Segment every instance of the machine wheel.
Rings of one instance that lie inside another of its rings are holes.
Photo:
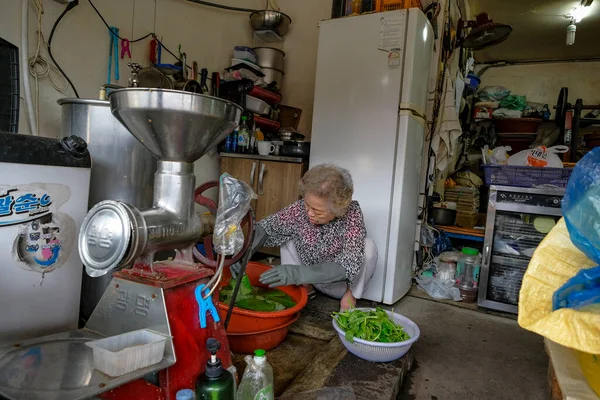
[[[555,121],[556,125],[560,127],[564,127],[567,112],[570,107],[567,101],[568,99],[568,87],[563,87],[560,91],[555,109],[556,109]]]
[[[217,204],[210,198],[203,196],[203,193],[208,190],[219,186],[219,181],[211,181],[203,184],[196,189],[194,193],[194,199],[197,204],[204,206],[214,215],[216,215],[217,209]],[[217,256],[213,251],[212,235],[206,237],[203,242],[207,256],[202,255],[198,249],[194,246],[193,254],[197,261],[209,267],[214,268],[218,268]],[[239,261],[251,245],[250,240],[250,235],[246,234],[244,237],[244,243],[241,250],[233,256],[227,256],[224,265],[229,266]],[[251,232],[254,228],[254,219],[250,210],[242,220],[241,225],[242,229],[245,228],[247,232]]]

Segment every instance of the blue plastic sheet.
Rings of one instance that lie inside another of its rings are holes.
[[[578,162],[570,178],[562,205],[563,215],[573,244],[594,262],[600,264],[600,148],[595,148]],[[553,309],[566,308],[579,309],[594,304],[600,303],[600,266],[588,269],[582,270],[554,293],[553,300]]]

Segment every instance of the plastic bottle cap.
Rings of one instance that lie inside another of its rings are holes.
[[[247,117],[246,116],[242,116],[242,121],[246,121],[247,119]]]
[[[265,356],[266,351],[262,349],[259,349],[255,350],[254,354],[259,357],[261,357]]]
[[[462,252],[464,254],[471,255],[475,255],[475,256],[479,254],[478,250],[473,248],[465,247],[463,247]]]
[[[176,394],[176,400],[194,400],[195,394],[193,390],[189,389],[185,389],[178,391]]]

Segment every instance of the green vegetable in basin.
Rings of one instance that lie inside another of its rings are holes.
[[[236,300],[235,307],[253,311],[265,312],[280,311],[296,306],[295,302],[289,295],[282,291],[277,289],[268,289],[252,286],[247,276],[243,276]],[[220,291],[219,296],[219,301],[225,304],[230,305],[236,283],[235,279],[232,278],[227,286],[223,287]]]
[[[373,310],[367,312],[357,309],[353,309],[342,312],[333,313],[333,317],[336,321],[338,325],[345,333],[345,338],[350,342],[354,342],[355,337],[361,339],[374,342],[387,343],[401,342],[410,339],[410,337],[401,326],[397,325],[393,321],[384,310],[379,307]]]

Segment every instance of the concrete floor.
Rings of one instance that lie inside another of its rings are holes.
[[[535,400],[549,398],[546,376],[548,364],[541,337],[521,329],[515,320],[409,295],[393,306],[394,310],[414,320],[420,326],[421,336],[411,351],[414,361],[411,371],[405,373],[403,361],[387,364],[374,364],[360,359],[346,352],[331,325],[331,312],[339,308],[339,301],[320,296],[310,301],[299,321],[291,327],[291,333],[283,344],[267,353],[275,372],[275,391],[278,396],[285,394],[285,400],[327,399],[332,396],[315,394],[324,387],[350,391],[350,396],[336,397],[347,399],[453,400],[486,399]],[[244,371],[242,356],[235,356],[238,372]],[[359,306],[370,306],[369,302],[360,301]]]
[[[420,328],[421,336],[415,345],[415,364],[397,399],[408,400],[460,400],[476,399],[513,400],[522,399],[533,400],[550,398],[546,380],[548,361],[541,337],[520,328],[514,320],[465,309],[433,301],[408,296],[394,305],[394,310],[414,320]]]

